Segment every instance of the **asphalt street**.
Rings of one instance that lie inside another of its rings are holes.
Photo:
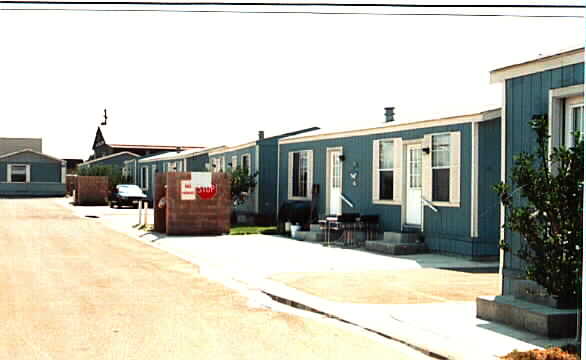
[[[264,359],[424,359],[423,355],[403,345],[367,334],[363,331],[312,316],[302,316],[251,306],[249,300],[233,290],[199,275],[197,266],[110,229],[92,219],[79,218],[50,199],[0,199],[0,314],[0,355],[7,359]]]

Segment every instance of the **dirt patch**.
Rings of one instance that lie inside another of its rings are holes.
[[[575,352],[575,348],[574,351],[568,351],[559,347],[554,347],[549,349],[539,350],[532,350],[524,352],[514,351],[504,357],[501,357],[501,359],[506,360],[578,360],[581,358]]]
[[[414,270],[355,272],[349,273],[288,273],[273,275],[271,279],[280,282],[304,292],[336,302],[375,304],[408,304],[431,303],[454,301],[473,301],[479,296],[486,296],[499,295],[499,281],[498,274],[488,273],[470,273],[446,270],[432,269],[416,269]]]

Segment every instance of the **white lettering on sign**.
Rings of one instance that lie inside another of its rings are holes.
[[[210,187],[212,184],[212,173],[210,172],[191,172],[191,182],[194,188],[203,187]]]
[[[181,200],[195,200],[196,198],[196,189],[189,180],[182,180],[181,183]]]
[[[217,192],[217,186],[218,185],[214,184],[208,187],[200,187],[196,188],[196,192],[199,198],[203,200],[208,200],[212,199],[216,196]]]

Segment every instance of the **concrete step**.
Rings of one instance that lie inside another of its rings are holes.
[[[320,242],[324,240],[324,235],[322,232],[306,231],[297,231],[295,237],[293,237],[297,240],[307,241],[312,242]]]
[[[310,228],[309,231],[312,232],[321,232],[320,225],[318,224],[310,224]]]
[[[398,243],[383,241],[365,241],[365,249],[387,254],[396,255],[407,255],[427,252],[427,248],[424,243]]]
[[[403,225],[402,232],[405,233],[420,233],[421,231],[421,227],[416,225]]]
[[[520,329],[551,338],[565,338],[574,337],[576,333],[576,323],[577,309],[570,310],[558,309],[547,306],[532,303],[518,299],[513,296],[484,296],[477,298],[476,302],[477,306],[477,318],[496,322],[504,324]]]
[[[383,235],[382,240],[389,243],[400,244],[410,244],[422,242],[421,233],[416,233],[394,232],[384,232]]]

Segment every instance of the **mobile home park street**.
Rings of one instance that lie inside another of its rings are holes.
[[[264,359],[290,358],[311,359],[352,359],[361,358],[424,359],[423,355],[407,347],[319,317],[303,317],[251,305],[246,298],[235,291],[201,277],[197,266],[110,229],[91,219],[80,218],[51,199],[0,199],[0,245],[2,250],[0,257],[0,305],[3,320],[0,324],[0,352],[5,359]]]

